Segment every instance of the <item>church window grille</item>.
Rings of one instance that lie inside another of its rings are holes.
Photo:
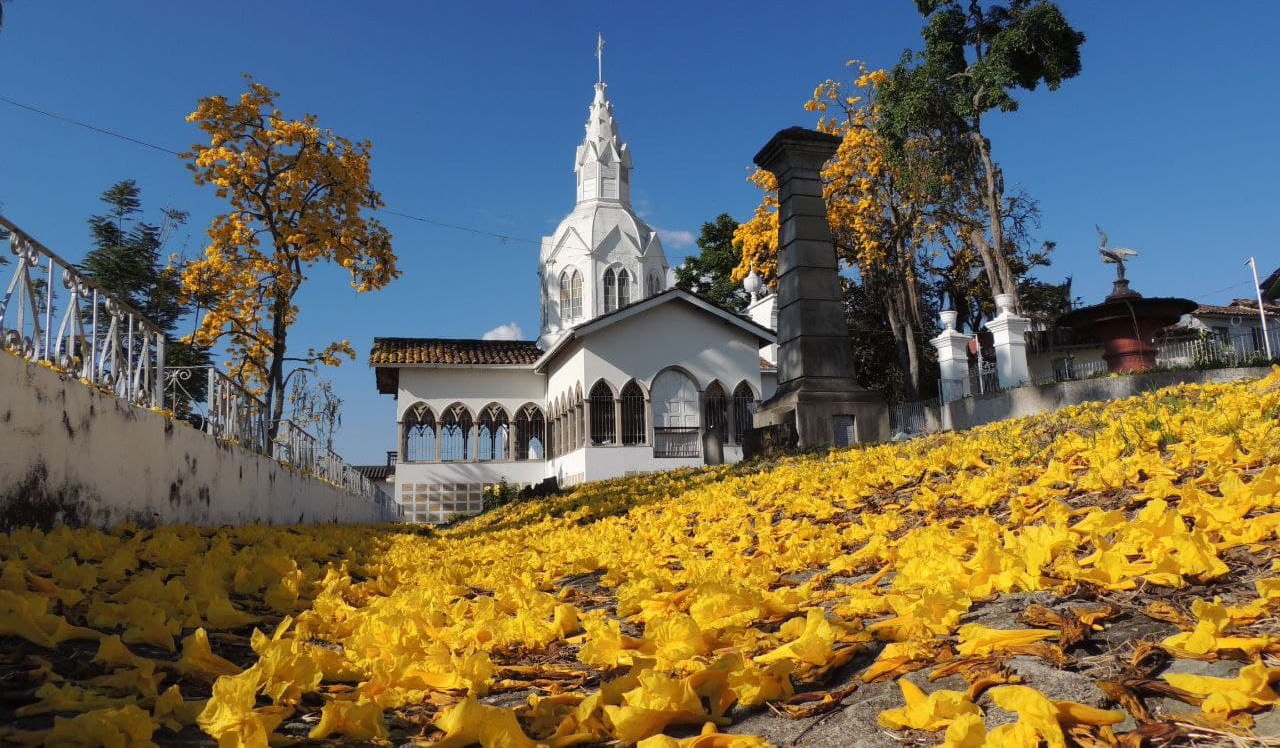
[[[755,397],[750,387],[744,380],[735,388],[733,396],[734,430],[734,441],[739,444],[745,443],[746,437],[752,426],[752,418],[755,407]]]
[[[473,420],[469,411],[463,405],[454,405],[447,409],[440,420],[440,453],[442,461],[463,461],[470,458]]]
[[[704,424],[708,433],[714,433],[718,435],[722,444],[726,442],[728,435],[728,401],[722,387],[718,383],[714,383],[706,389],[703,397],[704,417]]]
[[[483,461],[508,459],[507,444],[510,432],[510,424],[505,410],[498,406],[491,406],[483,410],[478,421],[477,439],[478,443],[478,459]]]
[[[631,304],[630,276],[627,270],[623,269],[618,272],[618,307],[621,308]]]
[[[627,445],[637,445],[644,444],[647,440],[644,396],[639,386],[633,381],[627,384],[621,391],[621,414],[622,444]]]
[[[606,382],[601,381],[596,383],[590,392],[590,407],[591,413],[590,436],[592,445],[609,445],[617,443],[614,400],[612,391]]]
[[[572,318],[571,309],[571,274],[567,271],[561,273],[559,284],[559,310],[562,321],[566,321]]]
[[[648,276],[646,283],[647,284],[646,293],[647,296],[651,296],[656,295],[661,292],[661,284],[659,274],[655,271],[651,271]]]
[[[569,319],[579,319],[582,315],[582,298],[583,284],[581,272],[575,270],[572,275],[570,287]]]
[[[614,269],[610,268],[605,271],[603,282],[604,296],[604,312],[611,312],[617,309],[617,290]]]
[[[658,374],[653,383],[650,396],[654,433],[654,457],[697,457],[701,455],[699,394],[694,382],[687,374],[675,369],[667,369]]]
[[[436,459],[437,430],[435,417],[431,410],[424,403],[417,403],[406,412],[403,423],[404,453],[406,461],[432,461]]]
[[[541,409],[531,404],[521,408],[515,419],[515,460],[541,460],[545,458],[546,426],[545,418]]]

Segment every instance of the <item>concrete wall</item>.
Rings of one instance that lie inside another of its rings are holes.
[[[0,526],[60,523],[106,526],[119,522],[200,524],[364,522],[393,521],[398,517],[392,504],[355,496],[255,453],[224,443],[159,413],[129,404],[49,368],[0,351]]]
[[[1179,370],[1090,379],[1016,388],[989,396],[965,398],[942,405],[939,421],[942,428],[963,429],[1000,420],[1036,414],[1080,403],[1118,399],[1181,383],[1225,382],[1265,376],[1271,370],[1266,367],[1250,367],[1201,370]]]

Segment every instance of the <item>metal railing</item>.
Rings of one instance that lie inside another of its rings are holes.
[[[927,410],[940,407],[940,400],[936,398],[926,400],[912,401],[892,405],[889,410],[890,420],[890,434],[896,436],[901,434],[910,436],[923,434],[928,431],[928,423]]]
[[[281,420],[274,442],[269,438],[270,411],[267,403],[211,365],[199,367],[174,367],[167,370],[164,390],[165,406],[210,436],[236,444],[367,498],[375,498],[377,493],[372,483],[361,473],[331,450],[321,445],[316,437],[288,419]],[[191,384],[196,381],[205,382],[205,392],[200,394]]]
[[[367,479],[330,450],[319,447],[314,437],[292,423],[282,422],[274,442],[270,441],[270,411],[264,402],[213,366],[165,368],[166,337],[164,331],[131,305],[99,288],[82,272],[7,219],[0,216],[0,244],[7,244],[9,259],[0,269],[8,277],[0,302],[0,345],[30,361],[51,365],[76,376],[88,384],[111,392],[121,399],[143,407],[166,408],[208,434],[291,465],[361,496],[375,498],[375,490]],[[205,385],[202,392],[190,384],[197,378]]]
[[[0,300],[0,346],[31,361],[52,364],[127,401],[143,406],[160,407],[163,399],[165,332],[127,303],[103,291],[78,270],[7,219],[0,217],[0,240],[7,240],[12,268],[0,268],[9,277]]]
[[[1256,365],[1264,365],[1268,362],[1267,343],[1260,328],[1251,328],[1246,332],[1226,335],[1208,334],[1195,338],[1161,340],[1156,343],[1157,353],[1156,360],[1158,366],[1172,368]],[[1280,329],[1269,329],[1267,334],[1273,359],[1280,354]]]
[[[654,457],[690,457],[695,458],[701,456],[700,427],[654,427]]]

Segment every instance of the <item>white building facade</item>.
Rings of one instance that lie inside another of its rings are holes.
[[[501,482],[527,487],[553,477],[562,486],[636,473],[740,460],[751,428],[751,412],[776,383],[776,361],[768,357],[775,341],[766,298],[744,318],[683,290],[665,288],[668,264],[657,232],[634,214],[630,201],[632,154],[619,135],[604,82],[598,82],[583,139],[575,153],[576,204],[552,235],[543,238],[539,261],[541,328],[537,341],[514,341],[426,338],[375,338],[371,358],[379,391],[396,397],[396,440],[395,495],[410,522],[439,522],[481,510],[485,488]]]

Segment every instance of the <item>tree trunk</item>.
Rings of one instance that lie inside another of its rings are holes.
[[[267,383],[268,406],[271,410],[268,431],[269,441],[274,444],[277,437],[283,414],[285,397],[284,388],[284,362],[286,347],[288,299],[277,295],[273,305],[271,360],[269,365]]]
[[[984,254],[984,262],[993,294],[1010,294],[1013,298],[1014,309],[1020,308],[1020,302],[1005,251],[1003,231],[1003,220],[1002,191],[998,183],[996,168],[980,128],[980,121],[975,117],[973,125],[973,135],[982,162],[984,175],[983,200],[987,209],[990,226],[991,240]],[[990,253],[990,260],[985,256]]]

